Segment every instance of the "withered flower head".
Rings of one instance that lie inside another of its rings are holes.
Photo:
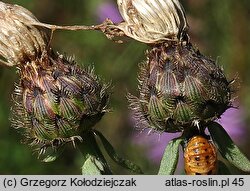
[[[27,59],[34,60],[39,57],[41,57],[41,54],[47,49],[48,41],[48,36],[45,30],[34,26],[29,24],[33,22],[38,22],[34,15],[26,9],[20,6],[7,4],[0,2],[0,53],[1,56],[7,60],[0,60],[1,63],[11,66],[21,64],[27,60]]]
[[[124,1],[120,1],[121,10],[127,26],[138,26],[136,36],[129,36],[137,40],[140,35],[139,40],[150,44],[152,48],[147,54],[147,62],[140,65],[139,84],[139,98],[129,95],[130,106],[136,127],[140,128],[151,128],[156,131],[175,132],[182,131],[189,128],[195,127],[204,126],[209,122],[219,118],[224,111],[231,106],[231,90],[230,83],[226,78],[221,68],[212,60],[204,56],[190,44],[187,32],[187,24],[185,18],[185,14],[180,3],[176,0],[161,0],[163,1],[153,0],[149,1],[145,0]],[[129,14],[129,11],[124,12],[126,6],[132,9],[137,14]],[[164,39],[164,36],[169,37],[173,36],[175,38]],[[134,24],[138,21],[139,24]],[[155,30],[152,34],[153,28]]]
[[[153,43],[161,41],[171,40],[175,40],[182,35],[183,32],[187,31],[188,28],[185,13],[182,6],[178,0],[117,0],[118,7],[123,18],[125,22],[119,23],[118,28],[120,29],[128,36],[142,42],[147,43]]]
[[[98,122],[105,112],[109,96],[106,90],[107,86],[101,83],[100,79],[95,76],[92,69],[81,69],[73,60],[57,53],[54,53],[48,43],[48,37],[44,28],[34,26],[29,24],[38,20],[27,10],[19,6],[0,3],[0,54],[7,60],[4,62],[11,66],[16,65],[19,71],[20,79],[13,95],[15,105],[13,111],[12,123],[15,128],[23,130],[25,136],[28,143],[44,152],[47,147],[56,148],[68,142],[74,142],[75,139],[81,139],[80,134],[85,130],[91,127]]]

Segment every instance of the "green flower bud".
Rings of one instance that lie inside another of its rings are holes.
[[[204,56],[194,49],[190,43],[176,42],[178,43],[167,43],[157,44],[147,55],[148,61],[141,65],[139,79],[139,98],[129,95],[131,111],[132,110],[136,125],[136,127],[143,128],[149,127],[159,131],[172,132],[182,131],[187,128],[198,125],[199,123],[203,124],[216,119],[230,106],[231,93],[230,84],[227,80],[221,68],[217,66],[214,61]]]
[[[12,123],[15,128],[23,129],[28,142],[32,145],[42,148],[51,146],[56,147],[64,143],[74,141],[76,138],[81,140],[80,134],[84,130],[86,130],[98,122],[103,115],[105,113],[109,95],[106,91],[107,86],[102,84],[98,78],[94,75],[92,70],[89,71],[82,69],[75,64],[73,60],[67,59],[61,55],[55,54],[45,55],[41,60],[35,60],[19,66],[20,81],[15,90],[14,97],[15,106],[13,109],[13,116]]]

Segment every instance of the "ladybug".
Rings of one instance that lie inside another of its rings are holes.
[[[186,146],[184,150],[184,157],[185,171],[187,175],[209,175],[216,174],[217,172],[217,154],[216,149],[213,143],[209,140],[203,136],[199,135],[195,135],[197,136],[194,136],[188,141]]]

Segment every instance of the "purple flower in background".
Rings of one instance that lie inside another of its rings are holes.
[[[239,107],[239,109],[234,108],[230,108],[224,112],[224,114],[220,117],[222,118],[216,121],[220,124],[221,124],[224,129],[225,129],[232,139],[236,144],[236,145],[243,144],[244,144],[245,141],[247,137],[246,136],[246,126],[245,122],[244,109],[241,107]]]
[[[164,133],[160,134],[156,133],[152,133],[148,134],[149,130],[145,130],[145,131],[138,133],[139,132],[135,133],[135,134],[133,138],[134,143],[138,145],[142,145],[146,147],[147,148],[147,152],[146,154],[148,158],[152,163],[159,164],[161,160],[164,153],[164,151],[169,141],[170,141],[174,138],[180,137],[181,133]],[[180,149],[180,155],[176,171],[175,172],[176,174],[180,174],[182,173],[184,169],[182,149]]]
[[[180,133],[164,133],[160,134],[156,133],[148,133],[148,130],[143,131],[143,132],[135,134],[133,139],[136,144],[140,145],[144,145],[148,148],[148,152],[147,154],[149,159],[153,161],[151,162],[159,163],[161,159],[164,152],[166,146],[171,139],[172,141],[172,139],[180,136]]]
[[[104,20],[108,18],[112,20],[115,23],[121,22],[123,20],[119,12],[118,7],[114,3],[110,1],[106,1],[106,2],[100,4],[97,9],[97,14],[98,20],[99,22],[103,22]]]

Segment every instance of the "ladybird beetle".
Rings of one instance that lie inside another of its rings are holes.
[[[216,149],[213,143],[207,139],[202,136],[198,135],[199,136],[193,136],[188,142],[184,150],[185,171],[187,175],[207,175],[216,174],[217,170],[217,156]]]

